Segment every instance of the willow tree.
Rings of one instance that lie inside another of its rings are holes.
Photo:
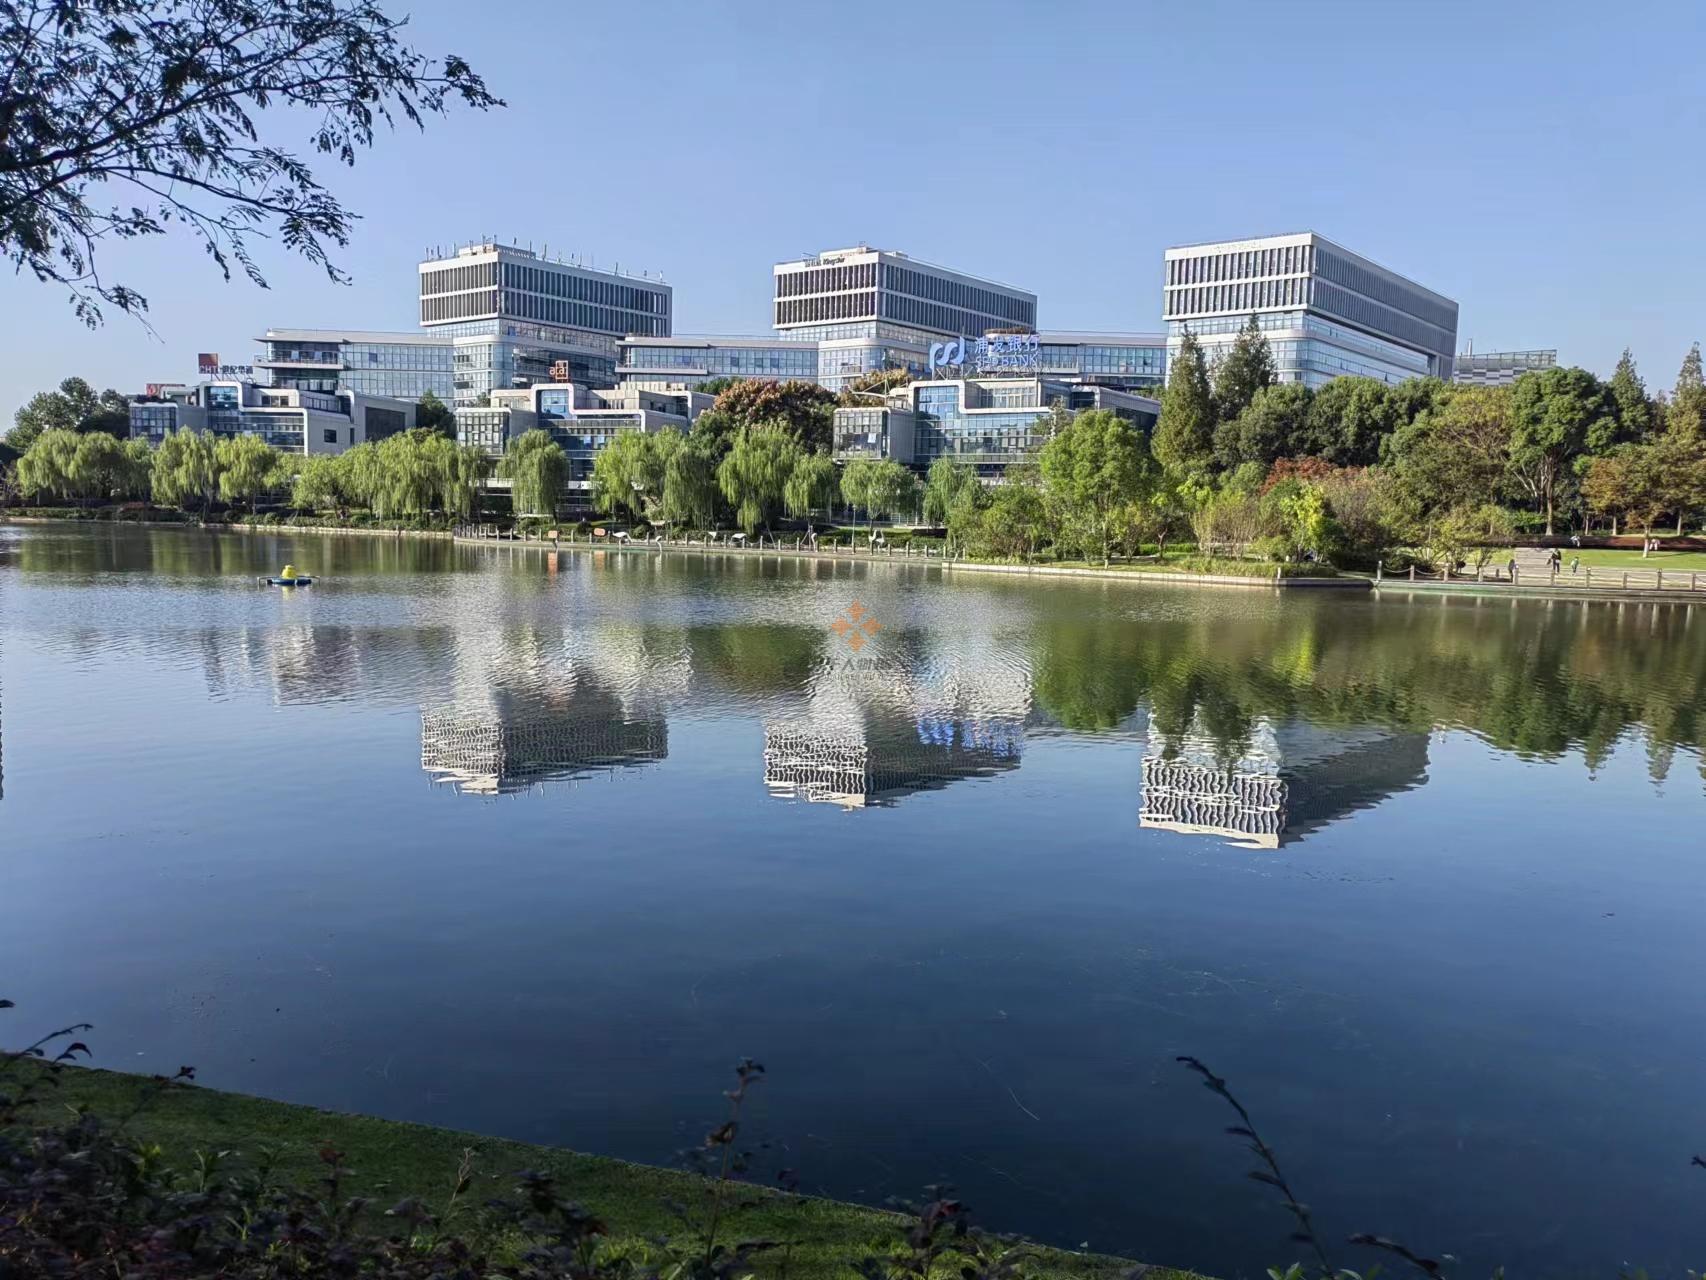
[[[253,515],[260,493],[283,484],[280,452],[257,436],[243,434],[219,441],[216,447],[219,470],[218,484],[221,499],[230,505],[246,501]]]
[[[17,462],[17,480],[20,491],[27,497],[36,498],[46,495],[66,500],[77,494],[77,452],[83,438],[78,432],[67,428],[51,428],[39,432]]]
[[[780,427],[741,428],[718,469],[718,483],[725,497],[735,509],[737,521],[749,535],[762,527],[768,528],[783,505],[788,479],[804,455],[801,446],[787,429]]]
[[[790,515],[805,516],[814,511],[830,508],[838,493],[838,474],[833,460],[825,453],[813,453],[799,458],[784,486],[784,504]]]
[[[210,433],[181,428],[166,436],[155,452],[151,479],[154,500],[158,505],[186,509],[194,501],[204,516],[210,509],[218,488],[220,469],[216,440]]]
[[[511,440],[497,468],[498,476],[511,481],[513,508],[516,514],[535,513],[553,515],[567,479],[569,466],[567,455],[548,432],[536,428]]]
[[[608,514],[628,514],[635,519],[646,519],[664,496],[669,459],[682,443],[682,435],[673,431],[657,432],[625,431],[618,435],[596,453],[592,476],[592,496],[597,509]]]
[[[715,439],[690,435],[673,452],[666,463],[661,514],[670,523],[692,527],[710,527],[715,521],[720,493],[717,477],[720,454]]]

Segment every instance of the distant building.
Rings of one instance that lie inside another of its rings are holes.
[[[565,364],[572,382],[605,388],[615,384],[618,341],[627,336],[668,337],[672,330],[673,291],[668,284],[653,278],[600,270],[536,254],[530,250],[486,241],[458,248],[453,254],[419,264],[420,325],[453,344],[453,402],[458,406],[484,404],[490,393],[552,380],[554,365]]]
[[[884,396],[873,396],[871,405],[836,408],[833,423],[833,454],[840,462],[862,457],[888,458],[924,471],[939,457],[948,456],[969,466],[987,483],[998,481],[1010,465],[1032,458],[1045,442],[1040,422],[1056,402],[1073,413],[1086,409],[1108,409],[1148,432],[1156,423],[1161,407],[1157,400],[1112,387],[1075,384],[1051,378],[1008,378],[968,378],[915,382]]]
[[[1161,387],[1165,377],[1167,339],[1164,334],[1045,333],[1020,335],[994,334],[945,342],[940,338],[888,338],[880,342],[865,338],[807,339],[773,335],[768,337],[680,336],[663,339],[628,338],[619,343],[620,357],[616,372],[621,384],[663,389],[696,386],[711,379],[733,377],[772,381],[805,380],[838,392],[859,377],[876,371],[901,370],[920,380],[930,375],[933,352],[939,364],[963,340],[964,359],[950,362],[983,376],[1044,375],[1067,381],[1136,389]]]
[[[570,497],[585,497],[591,489],[592,467],[598,451],[623,432],[687,431],[700,412],[709,407],[715,397],[688,390],[654,390],[637,387],[597,388],[568,383],[542,383],[530,387],[492,393],[490,405],[458,408],[455,413],[459,443],[475,446],[493,457],[501,455],[511,440],[533,429],[548,431],[569,456],[570,466],[567,488]]]
[[[1173,247],[1165,250],[1163,315],[1168,327],[1170,361],[1187,329],[1201,342],[1210,361],[1219,358],[1253,317],[1273,350],[1277,381],[1319,386],[1338,376],[1361,375],[1392,383],[1419,376],[1452,377],[1458,320],[1457,303],[1312,232]]]
[[[236,380],[214,380],[194,386],[159,386],[155,396],[136,399],[130,404],[130,435],[157,445],[172,431],[185,427],[222,436],[253,435],[284,451],[309,454],[338,453],[357,444],[378,440],[414,427],[416,406],[412,401],[364,395],[348,391],[329,393],[263,386]]]
[[[1480,385],[1509,385],[1524,373],[1557,367],[1557,352],[1554,348],[1531,350],[1475,353],[1467,350],[1456,357],[1452,381],[1459,384]]]
[[[448,405],[453,399],[453,345],[449,339],[438,333],[269,328],[259,340],[265,348],[254,360],[254,367],[268,371],[272,386],[329,394],[345,391],[417,401],[429,391]]]

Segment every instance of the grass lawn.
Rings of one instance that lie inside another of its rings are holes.
[[[1566,545],[1560,548],[1563,556],[1563,565],[1566,573],[1572,556],[1580,555],[1582,567],[1654,570],[1706,573],[1706,551],[1656,551],[1644,559],[1638,549],[1610,549],[1588,548],[1577,551]]]
[[[472,1151],[476,1178],[467,1201],[476,1204],[511,1191],[514,1172],[529,1168],[553,1174],[561,1192],[600,1215],[618,1241],[638,1241],[682,1232],[682,1223],[665,1205],[671,1201],[698,1209],[711,1182],[687,1173],[436,1128],[334,1113],[188,1085],[157,1097],[130,1125],[135,1137],[161,1146],[175,1168],[184,1168],[195,1151],[252,1152],[263,1143],[280,1150],[279,1171],[307,1183],[320,1172],[319,1149],[328,1144],[344,1154],[356,1194],[373,1195],[380,1208],[414,1195],[430,1205],[443,1205],[465,1151]],[[789,1277],[847,1277],[858,1258],[889,1252],[899,1240],[905,1221],[894,1214],[830,1200],[793,1196],[742,1184],[729,1199],[738,1204],[720,1238],[796,1241],[786,1266]],[[85,1106],[102,1118],[127,1115],[153,1083],[148,1078],[78,1067],[64,1071],[59,1088],[44,1091],[52,1106]],[[1099,1255],[1047,1251],[1030,1274],[1076,1280],[1112,1280],[1130,1268],[1130,1262]],[[773,1275],[781,1270],[781,1253],[756,1255],[758,1275]],[[1155,1280],[1192,1280],[1188,1272],[1150,1271]],[[992,1231],[1001,1224],[979,1223]]]

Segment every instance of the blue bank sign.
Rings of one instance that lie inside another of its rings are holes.
[[[955,369],[963,376],[968,370],[980,375],[1012,373],[1033,374],[1040,371],[1040,341],[1036,334],[1011,334],[1003,333],[972,340],[963,337],[949,342],[932,344],[929,350],[928,371],[932,377]]]

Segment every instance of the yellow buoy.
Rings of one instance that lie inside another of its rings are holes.
[[[286,564],[281,575],[284,579],[295,579],[298,575],[293,564]]]

